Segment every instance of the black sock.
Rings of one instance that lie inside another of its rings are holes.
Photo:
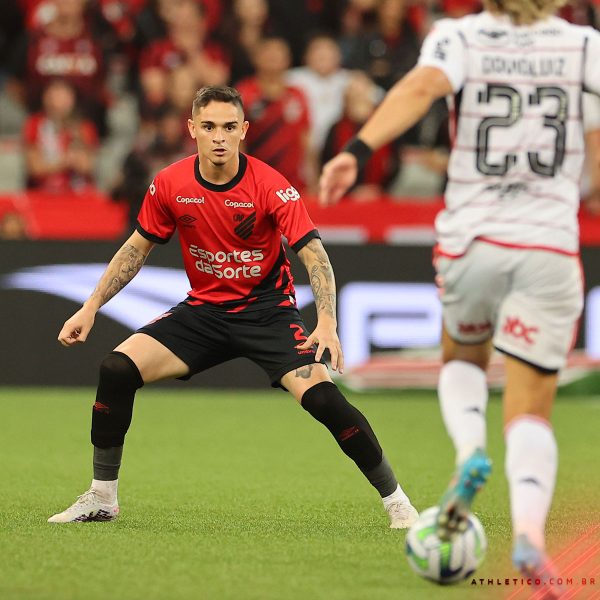
[[[379,466],[367,472],[363,471],[364,474],[370,482],[377,490],[382,498],[391,495],[397,488],[398,482],[385,456],[382,456],[382,460]]]
[[[101,448],[94,446],[93,463],[93,479],[101,481],[112,481],[118,479],[119,470],[121,465],[121,459],[123,450],[123,446],[105,448]]]
[[[328,428],[345,454],[354,461],[360,470],[383,497],[390,495],[397,488],[397,481],[389,465],[383,456],[383,452],[375,435],[367,420],[361,412],[349,403],[337,387],[331,382],[322,382],[308,389],[304,394],[301,400],[302,407]]]

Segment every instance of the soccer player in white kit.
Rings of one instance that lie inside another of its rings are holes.
[[[487,389],[485,373],[493,345],[505,355],[506,373],[504,408],[506,451],[505,469],[509,484],[514,541],[513,563],[524,575],[547,578],[550,567],[545,551],[545,525],[553,494],[557,465],[557,447],[550,420],[559,369],[564,365],[582,308],[583,286],[578,257],[578,228],[579,182],[584,160],[584,136],[581,105],[584,90],[600,96],[600,33],[551,16],[564,0],[484,0],[485,10],[482,14],[438,21],[424,43],[418,65],[391,89],[378,109],[343,152],[326,164],[319,183],[322,203],[335,203],[354,183],[358,172],[373,152],[403,133],[424,116],[435,99],[447,97],[453,116],[453,140],[444,209],[436,220],[437,241],[435,263],[443,308],[443,364],[437,386],[443,418],[457,453],[457,471],[440,503],[437,534],[446,539],[462,529],[475,494],[484,483],[491,469],[485,450]]]

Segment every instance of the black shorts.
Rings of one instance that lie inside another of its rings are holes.
[[[228,313],[209,305],[191,306],[184,301],[136,331],[153,337],[188,365],[190,373],[180,379],[188,379],[195,374],[232,359],[240,357],[248,358],[260,366],[269,375],[272,387],[282,387],[279,382],[282,376],[297,368],[315,363],[316,345],[304,351],[296,348],[309,334],[296,307],[272,307],[250,312]]]

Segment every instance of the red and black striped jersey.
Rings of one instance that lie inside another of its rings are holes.
[[[200,174],[198,156],[194,155],[172,164],[159,172],[149,187],[139,214],[137,230],[144,237],[156,243],[166,243],[174,232],[178,231],[185,267],[191,286],[188,303],[217,305],[230,312],[277,306],[295,305],[293,279],[281,236],[286,237],[290,246],[297,252],[310,240],[319,236],[296,189],[277,171],[261,161],[241,153],[238,174],[228,183],[220,185],[209,183]]]
[[[271,165],[289,179],[301,187],[305,185],[305,160],[307,137],[310,126],[309,109],[307,99],[301,90],[291,86],[286,87],[279,98],[275,99],[265,97],[257,80],[254,76],[240,82],[235,86],[242,97],[247,117],[251,124],[245,138],[246,147],[249,153]]]

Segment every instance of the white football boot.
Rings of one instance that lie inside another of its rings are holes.
[[[395,529],[408,529],[411,525],[415,523],[419,515],[417,511],[409,501],[400,501],[391,503],[385,508],[390,518],[390,528]]]
[[[111,521],[117,518],[120,510],[116,498],[113,504],[107,503],[106,499],[92,488],[79,496],[76,502],[62,512],[51,516],[48,520],[49,523],[66,523],[77,522],[100,521]]]

